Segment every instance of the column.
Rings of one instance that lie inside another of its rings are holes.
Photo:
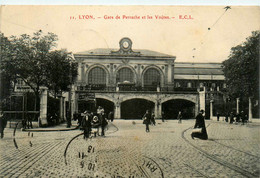
[[[172,65],[170,64],[168,64],[168,84],[171,84],[172,82]]]
[[[252,116],[253,118],[252,113],[252,101],[250,96],[249,98],[249,102],[248,115],[248,121],[251,122],[252,122]]]
[[[166,85],[169,84],[169,80],[168,82],[169,76],[168,78],[169,75],[168,74],[169,68],[168,70],[168,65],[165,65],[165,76],[164,81],[168,83],[165,83]]]
[[[78,95],[75,90],[76,89],[73,89],[69,92],[71,92],[71,118],[72,118],[74,113],[76,112],[77,114],[78,110],[78,99],[77,95]]]
[[[111,63],[109,64],[110,72],[110,78],[109,82],[111,85],[111,86],[115,84],[114,80],[115,82],[116,80],[115,76],[116,77],[114,74],[113,65],[113,63]]]
[[[82,63],[79,63],[78,68],[78,81],[82,82]]]
[[[172,70],[171,71],[172,75],[171,73],[171,81],[173,85],[174,83],[174,65],[171,65]]]
[[[158,101],[156,101],[155,104],[154,115],[155,113],[155,118],[157,118],[157,119],[162,117],[161,114],[162,107],[161,106],[160,100]]]
[[[64,97],[61,96],[60,99],[60,115],[59,118],[60,116],[60,121],[63,121],[64,119]]]
[[[236,113],[239,113],[239,102],[240,102],[239,98],[236,98]]]
[[[137,69],[137,86],[142,86],[142,82],[141,73],[141,64],[138,64]]]
[[[160,102],[158,105],[158,118],[162,118],[162,104]]]
[[[47,119],[47,100],[48,96],[47,98],[48,93],[47,89],[48,88],[44,89],[43,88],[42,93],[40,97],[40,115],[39,122],[39,126],[44,126],[48,124]]]
[[[205,98],[206,90],[206,88],[204,87],[203,91],[199,92],[199,110],[203,109],[205,112],[205,100],[206,96]]]
[[[64,119],[65,121],[66,113],[66,106],[65,102],[66,104],[65,99],[64,97],[64,101],[63,110]]]
[[[199,111],[199,98],[195,104],[195,117],[198,115]]]
[[[160,92],[160,86],[157,86],[157,92]]]
[[[84,63],[81,63],[81,82],[85,82],[85,67]]]
[[[213,102],[215,101],[211,100],[210,101],[210,119],[213,120]]]
[[[120,119],[121,117],[121,103],[117,103],[115,106],[114,117],[116,119]]]

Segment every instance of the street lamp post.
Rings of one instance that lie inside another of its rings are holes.
[[[69,103],[67,114],[67,128],[70,128],[71,124],[71,91],[72,87],[71,82],[72,82],[71,69],[70,71],[69,77],[70,79],[70,84],[68,88],[69,88],[68,99],[68,103],[69,101],[68,105]]]

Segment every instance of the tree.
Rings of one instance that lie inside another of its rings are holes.
[[[223,61],[223,70],[227,85],[227,91],[229,96],[233,98],[238,98],[245,99],[251,97],[258,99],[259,97],[259,53],[260,31],[253,31],[251,36],[247,38],[245,42],[232,48],[231,47],[231,52],[227,60]]]
[[[75,78],[77,75],[77,63],[73,62],[73,61],[69,55],[66,50],[55,50],[57,51],[52,51],[49,56],[49,59],[46,64],[48,67],[46,75],[46,85],[48,88],[53,94],[54,98],[56,98],[57,94],[64,92],[69,91],[69,86],[73,83]]]
[[[1,109],[5,110],[6,104],[6,97],[7,99],[10,94],[11,84],[11,76],[5,74],[0,67],[0,111]],[[4,59],[6,59],[9,49],[10,42],[7,37],[5,37],[3,33],[0,32],[0,65]]]
[[[52,49],[56,46],[57,37],[58,36],[52,33],[48,33],[47,35],[43,35],[41,30],[35,33],[34,33],[32,37],[30,35],[24,34],[19,37],[13,36],[10,37],[8,47],[7,45],[7,50],[1,62],[1,68],[5,74],[11,78],[14,82],[18,78],[22,79],[25,83],[27,85],[31,88],[35,95],[36,99],[36,111],[39,111],[40,105],[40,87],[45,86],[46,82],[46,75],[48,67],[46,64],[49,58],[48,57]]]

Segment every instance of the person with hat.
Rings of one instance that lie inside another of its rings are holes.
[[[90,112],[86,110],[84,113],[84,116],[81,123],[82,128],[84,132],[84,137],[82,138],[86,139],[89,138],[89,135],[91,131],[91,116]]]
[[[147,125],[146,126],[146,132],[150,132],[149,127],[149,126],[151,123],[151,115],[149,111],[150,110],[146,110],[146,112],[143,117],[143,124]]]
[[[204,115],[203,117],[204,110],[200,110],[199,114],[197,115],[195,119],[196,119],[194,129],[196,128],[200,128],[202,130],[198,132],[192,132],[191,136],[193,140],[195,138],[193,137],[205,140],[209,139],[208,138],[208,137],[205,124]]]

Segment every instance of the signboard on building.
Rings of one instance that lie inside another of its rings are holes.
[[[95,99],[95,93],[79,93],[78,95],[78,99],[81,100],[91,100]]]

